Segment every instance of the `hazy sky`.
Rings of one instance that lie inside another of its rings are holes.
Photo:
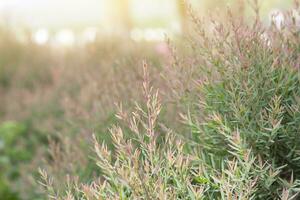
[[[0,0],[0,18],[8,20],[16,24],[21,24],[26,26],[30,26],[34,28],[46,27],[47,28],[62,28],[67,27],[74,28],[78,27],[79,28],[86,26],[97,26],[105,24],[109,26],[113,26],[115,25],[113,21],[109,20],[112,13],[117,12],[108,6],[114,0]],[[176,0],[131,0],[131,16],[134,18],[135,22],[140,24],[148,21],[153,17],[156,23],[160,20],[164,22],[172,22],[178,20],[177,15]],[[264,7],[271,8],[283,7],[288,4],[293,0],[262,0]],[[214,2],[213,5],[218,4],[224,1],[233,1],[231,0],[191,0],[189,1],[206,2]]]
[[[112,0],[0,0],[0,16],[4,17],[15,23],[21,24],[35,28],[45,27],[57,29],[67,27],[76,28],[76,27],[80,28],[86,26],[97,26],[105,24],[107,26],[114,26],[114,22],[110,20],[112,16],[116,14],[112,2]],[[131,5],[130,10],[131,16],[136,23],[140,24],[144,22],[148,23],[150,19],[154,19],[156,23],[174,23],[177,19],[177,9],[175,0],[131,0]]]
[[[101,22],[105,16],[104,2],[107,0],[0,0],[0,10],[1,14],[14,19],[14,20],[34,27],[43,26],[58,26],[71,25],[90,24],[92,25]]]

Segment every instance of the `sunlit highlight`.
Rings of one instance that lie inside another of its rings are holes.
[[[65,29],[60,31],[56,34],[55,39],[55,43],[59,44],[63,46],[70,46],[74,44],[75,42],[75,36],[73,31],[69,29]]]
[[[49,40],[49,33],[47,29],[40,29],[34,33],[33,38],[33,39],[37,44],[42,45],[46,44]]]

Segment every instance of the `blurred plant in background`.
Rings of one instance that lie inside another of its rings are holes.
[[[90,144],[92,140],[92,132],[97,132],[102,140],[111,141],[105,133],[110,124],[114,123],[115,103],[122,100],[139,99],[141,95],[137,92],[141,75],[141,71],[138,66],[141,60],[145,58],[158,67],[152,70],[157,75],[161,69],[162,63],[167,62],[167,56],[155,49],[157,44],[147,43],[136,43],[132,41],[125,41],[118,37],[107,40],[99,39],[93,43],[74,49],[67,49],[59,51],[49,46],[41,46],[34,43],[23,43],[17,40],[12,32],[6,29],[3,33],[0,43],[3,47],[3,55],[10,55],[4,57],[0,69],[4,71],[1,75],[0,99],[1,125],[14,124],[23,128],[14,138],[14,143],[7,144],[6,139],[10,134],[14,134],[14,129],[8,129],[4,134],[2,143],[4,154],[3,160],[11,159],[15,162],[7,161],[4,166],[3,181],[6,186],[2,191],[11,193],[18,192],[23,199],[37,198],[40,194],[35,179],[36,166],[57,165],[51,169],[64,184],[63,167],[67,173],[79,174],[77,168],[81,167],[83,163],[90,166],[91,170],[82,171],[81,177],[88,179],[93,171],[95,165],[90,158],[86,157],[86,153],[91,151]],[[9,154],[5,151],[14,151],[20,148],[23,154]],[[17,171],[14,178],[10,177],[11,170]],[[31,155],[25,159],[22,155]],[[46,149],[50,146],[50,152]],[[14,144],[19,148],[15,149]]]

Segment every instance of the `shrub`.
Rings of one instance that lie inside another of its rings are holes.
[[[271,181],[262,174],[257,181],[257,190],[255,196],[260,199],[278,199],[283,189],[290,180],[295,181],[295,185],[299,185],[299,157],[300,144],[297,139],[299,130],[299,96],[300,92],[299,65],[299,59],[293,56],[299,54],[299,29],[294,16],[291,12],[285,14],[285,23],[279,31],[274,24],[267,28],[259,21],[258,13],[254,24],[250,25],[234,20],[229,12],[228,24],[218,24],[214,22],[215,28],[213,38],[208,38],[206,45],[211,47],[212,51],[206,51],[204,67],[210,69],[206,80],[201,86],[201,95],[200,111],[186,120],[193,128],[192,132],[198,142],[205,150],[219,158],[227,158],[233,156],[229,152],[232,147],[227,141],[233,132],[238,132],[245,145],[244,149],[251,149],[254,155],[269,166],[271,171],[277,171],[278,175]],[[299,191],[299,186],[293,189],[295,193]],[[201,121],[198,116],[202,116]]]
[[[185,143],[168,129],[163,126],[159,128],[158,118],[161,108],[158,95],[149,84],[148,74],[145,69],[143,86],[145,105],[145,110],[137,104],[135,109],[130,116],[121,109],[117,117],[127,123],[128,129],[123,129],[117,126],[110,129],[114,147],[111,151],[103,142],[101,146],[95,138],[95,151],[97,155],[95,161],[102,171],[102,175],[89,184],[81,184],[71,178],[66,187],[67,191],[62,191],[54,186],[56,182],[44,170],[40,170],[42,179],[41,184],[47,190],[49,199],[230,199],[234,198],[245,199],[254,199],[261,196],[256,193],[260,188],[259,181],[263,179],[265,184],[272,184],[278,177],[279,171],[274,169],[267,163],[263,163],[261,159],[255,156],[242,139],[239,132],[226,132],[230,129],[224,125],[223,129],[219,129],[219,134],[226,138],[225,145],[230,147],[226,152],[231,155],[226,158],[210,154],[201,148],[194,147],[192,152],[187,150],[193,145]],[[282,194],[288,198],[293,196],[293,183],[289,186],[283,187]],[[129,135],[123,134],[129,130]]]
[[[20,138],[25,133],[26,127],[22,124],[17,123],[13,122],[6,122],[1,124],[0,125],[0,154],[1,152],[0,159],[0,196],[6,199],[17,199],[17,193],[9,187],[9,181],[18,178],[19,175],[17,165],[21,162],[28,159],[29,151],[22,151],[20,148],[16,147],[19,136]]]
[[[120,108],[117,117],[124,121],[127,127],[115,126],[110,130],[114,147],[110,150],[103,142],[102,146],[95,138],[96,162],[101,171],[101,175],[95,175],[92,182],[84,183],[68,177],[66,187],[57,188],[54,180],[44,170],[40,170],[42,178],[41,184],[47,190],[48,198],[59,199],[249,199],[298,199],[300,190],[299,179],[299,143],[297,139],[299,128],[299,76],[298,69],[300,62],[298,58],[299,52],[299,29],[293,12],[299,12],[299,8],[286,14],[285,23],[279,30],[274,24],[268,28],[260,22],[258,6],[254,3],[255,19],[252,23],[235,19],[229,10],[228,19],[223,22],[215,20],[203,22],[192,14],[198,33],[192,46],[197,61],[192,64],[195,71],[191,76],[197,84],[188,91],[180,90],[188,100],[179,101],[191,110],[181,117],[189,127],[191,135],[185,138],[185,134],[173,132],[158,121],[161,108],[158,93],[151,87],[146,63],[144,66],[144,80],[143,84],[144,102],[141,106],[137,103],[134,111],[129,115]],[[203,24],[209,24],[212,29],[208,31]]]

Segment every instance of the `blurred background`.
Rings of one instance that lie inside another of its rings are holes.
[[[176,57],[171,47],[166,41],[166,35],[176,44],[179,55],[183,56],[190,51],[182,41],[189,33],[190,25],[188,6],[181,0],[0,0],[0,200],[46,199],[38,184],[39,175],[37,171],[39,167],[47,170],[57,182],[57,187],[63,190],[66,186],[66,175],[75,176],[86,183],[98,172],[94,162],[88,155],[92,155],[91,140],[92,132],[101,140],[110,141],[107,128],[116,123],[114,102],[123,102],[125,107],[130,108],[132,103],[141,99],[140,85],[141,81],[141,61],[145,59],[149,63],[154,86],[158,87],[165,96],[165,103],[173,101],[177,98],[184,98],[190,82],[181,80],[188,80],[188,73],[175,73],[169,68]],[[197,16],[217,15],[221,18],[226,11],[227,5],[231,7],[237,18],[253,15],[250,7],[242,4],[243,0],[188,0]],[[259,2],[263,19],[268,26],[271,15],[291,7],[293,0],[261,0]],[[177,127],[176,114],[180,109],[170,104],[163,112],[162,120]],[[176,98],[171,95],[169,83],[174,84],[179,94]],[[276,18],[279,26],[285,16],[279,14]],[[185,66],[190,66],[194,57],[187,59]],[[181,85],[176,85],[178,79]],[[176,127],[177,132],[182,128]]]
[[[39,44],[49,43],[65,45],[78,44],[94,41],[97,35],[113,35],[123,36],[127,34],[132,39],[137,41],[142,40],[164,40],[164,33],[173,34],[179,34],[183,32],[188,15],[187,6],[184,5],[182,0],[0,0],[0,11],[1,23],[11,28],[21,39],[25,29],[31,32],[31,36],[34,41]],[[244,1],[242,0],[192,0],[188,2],[195,8],[197,8],[197,14],[204,15],[208,12],[220,12],[225,11],[228,5]],[[262,15],[266,17],[274,10],[287,8],[292,2],[292,0],[265,0],[260,2]],[[237,12],[241,13],[246,11],[237,7]]]

